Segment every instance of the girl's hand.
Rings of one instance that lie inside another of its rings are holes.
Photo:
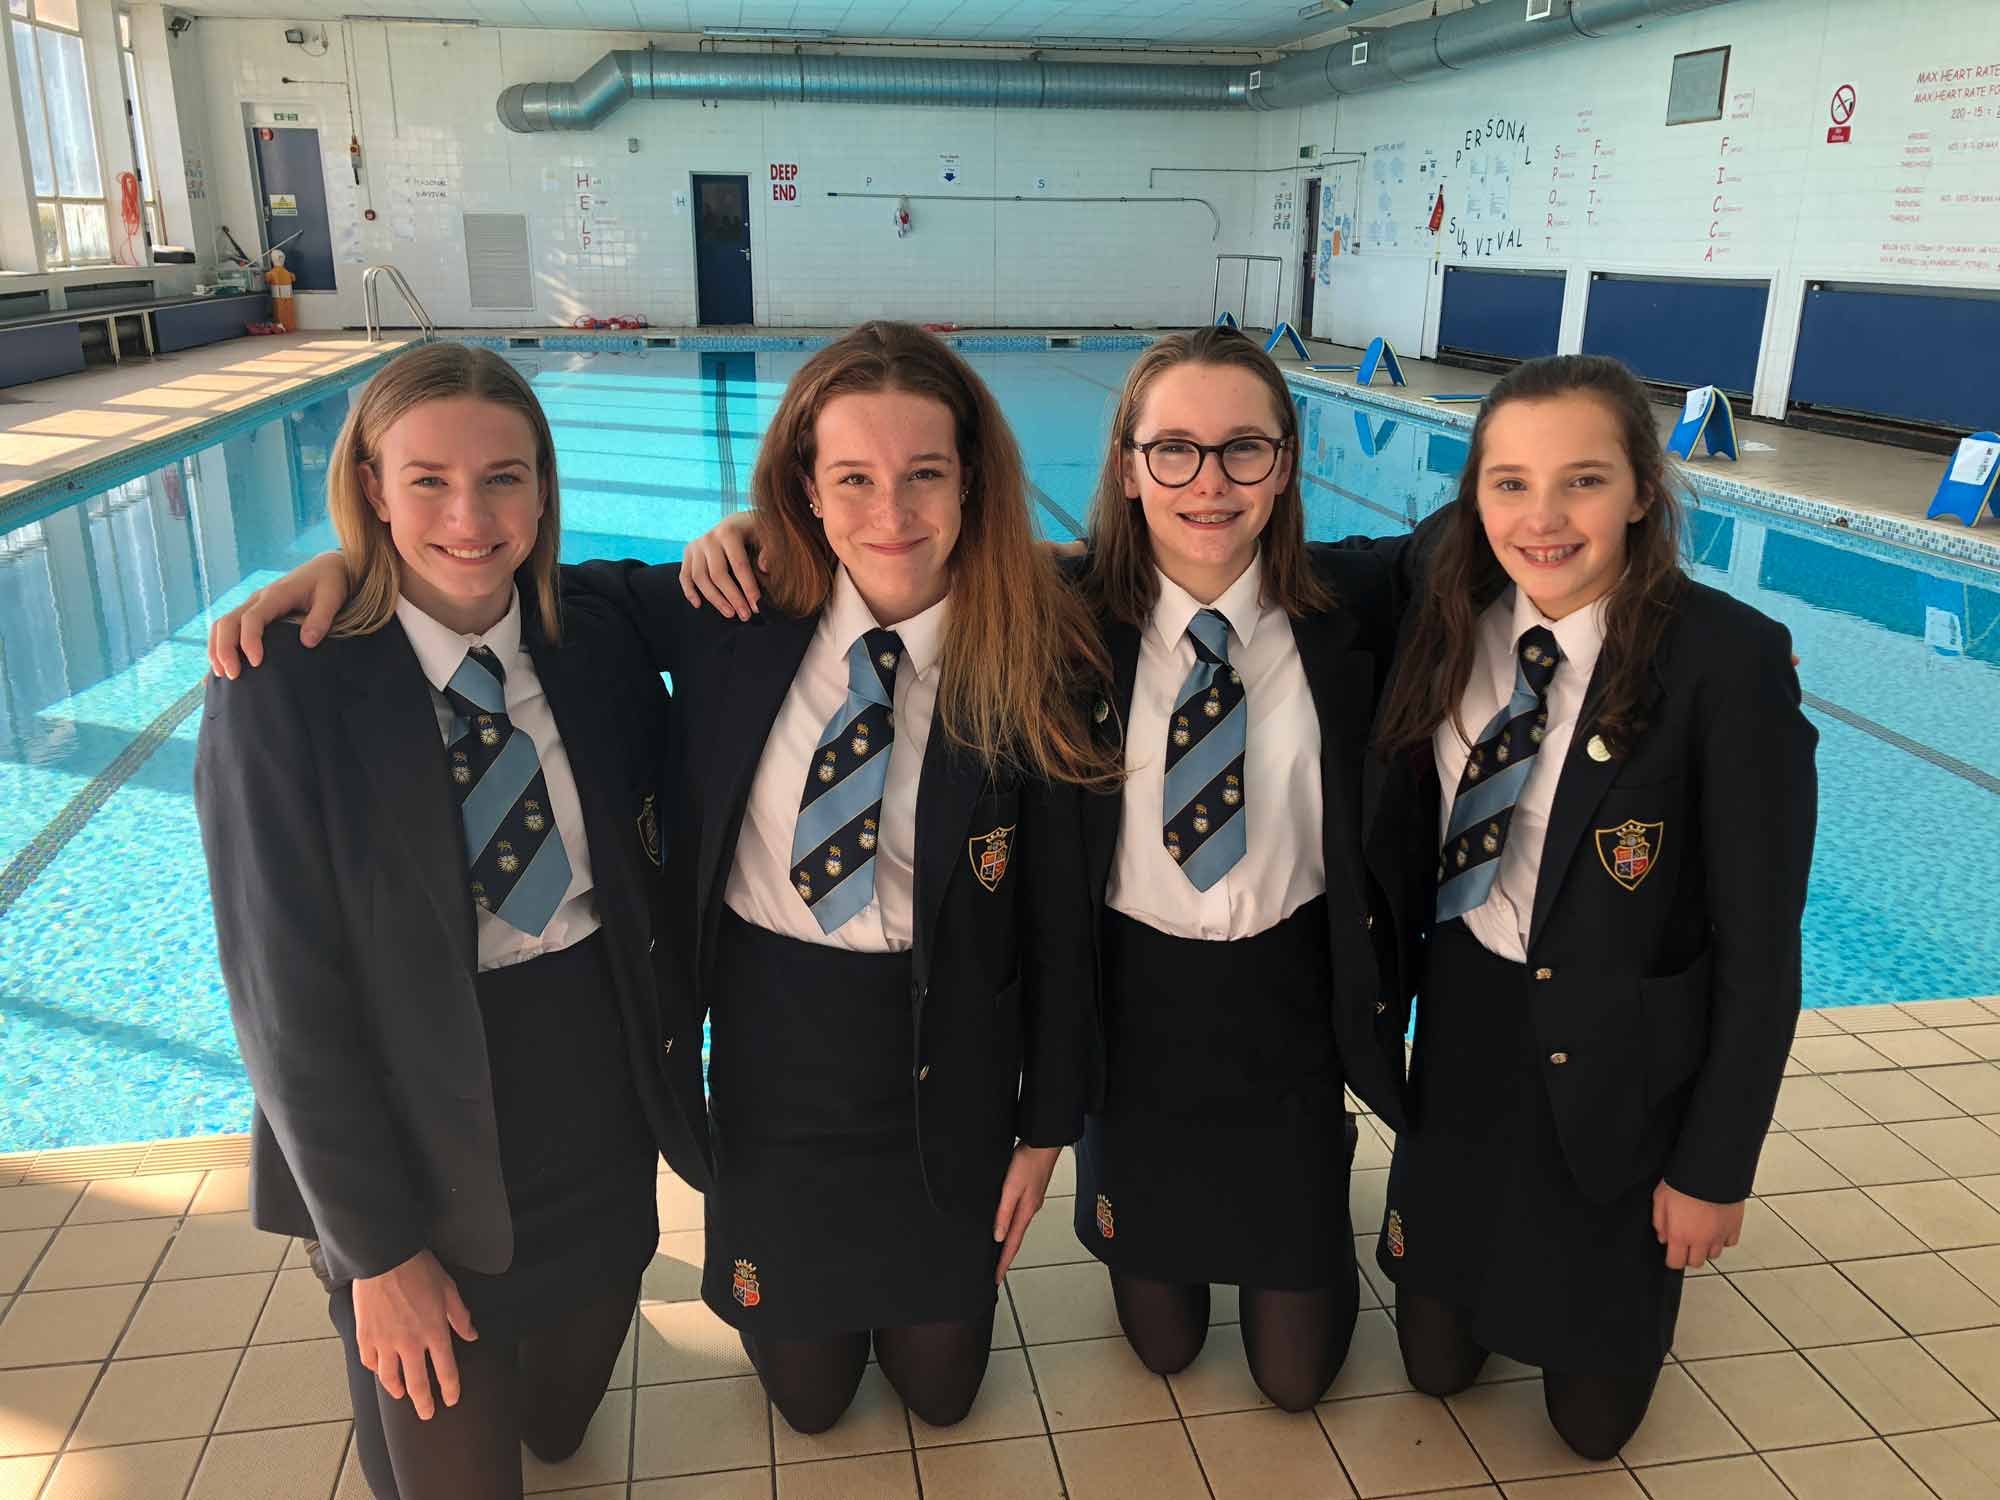
[[[353,1282],[357,1352],[363,1366],[374,1372],[383,1389],[394,1399],[409,1398],[419,1418],[428,1422],[435,1414],[429,1371],[436,1373],[438,1393],[446,1407],[456,1406],[461,1391],[451,1334],[471,1343],[479,1335],[454,1283],[431,1252],[426,1249],[384,1274]]]
[[[309,649],[323,638],[350,591],[349,579],[340,552],[323,552],[276,581],[254,592],[245,603],[216,619],[211,626],[207,650],[213,675],[235,679],[242,669],[238,654],[252,666],[262,665],[262,638],[265,627],[274,620],[302,611],[301,643]]]
[[[1697,1269],[1739,1242],[1745,1211],[1744,1203],[1716,1204],[1681,1193],[1662,1180],[1657,1186],[1653,1197],[1652,1222],[1659,1242],[1666,1247],[1666,1264],[1669,1269]]]
[[[743,511],[727,516],[714,527],[686,544],[681,564],[680,583],[690,604],[698,609],[705,599],[726,617],[747,621],[758,608],[760,597],[757,575],[762,569],[761,559],[753,564],[752,553],[758,549],[761,527],[754,511]]]
[[[1006,1175],[994,1228],[994,1240],[1004,1245],[996,1273],[996,1284],[1004,1278],[1019,1249],[1028,1227],[1044,1202],[1047,1187],[1060,1154],[1060,1148],[1041,1148],[1023,1144],[1016,1147]]]

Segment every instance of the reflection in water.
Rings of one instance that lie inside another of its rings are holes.
[[[342,392],[0,536],[0,1151],[242,1129],[249,1113],[215,961],[202,862],[189,796],[207,613],[334,541],[324,512],[325,471],[350,395]],[[2000,830],[2000,576],[1714,503],[1690,511],[1687,555],[1694,575],[1783,620],[1794,634],[1810,711],[1821,731],[1822,819],[1807,924],[1807,991],[1816,1004],[2000,992],[2000,925],[1991,921],[1985,873]],[[685,540],[749,503],[752,467],[783,385],[806,353],[584,356],[522,355],[558,438],[566,556],[678,557]],[[1309,529],[1315,537],[1397,534],[1452,498],[1467,454],[1464,433],[1317,394],[1298,398]],[[1017,429],[1048,532],[1067,535],[1089,511],[1112,405],[1130,353],[977,356]]]

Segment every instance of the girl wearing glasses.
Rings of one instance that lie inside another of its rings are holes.
[[[1336,1377],[1352,1335],[1359,1295],[1347,1189],[1353,1142],[1342,1098],[1348,1086],[1397,1128],[1407,986],[1393,977],[1394,950],[1360,859],[1361,766],[1367,731],[1393,642],[1400,547],[1340,549],[1305,546],[1294,407],[1277,365],[1250,340],[1226,329],[1160,338],[1133,365],[1117,409],[1083,558],[1073,560],[1112,661],[1112,690],[1094,712],[1100,739],[1126,772],[1121,788],[1085,800],[1084,835],[1100,949],[1099,1064],[1079,1155],[1074,1227],[1083,1245],[1108,1266],[1120,1321],[1139,1359],[1161,1375],[1183,1370],[1204,1347],[1213,1284],[1238,1287],[1244,1349],[1256,1384],[1283,1409],[1308,1410]],[[689,544],[680,581],[688,595],[747,618],[757,606],[748,522],[729,522]]]
[[[1397,1125],[1405,1011],[1379,953],[1357,817],[1366,729],[1391,650],[1396,588],[1388,551],[1305,547],[1295,409],[1279,369],[1252,341],[1228,329],[1159,340],[1130,369],[1094,501],[1083,581],[1114,667],[1105,731],[1122,735],[1126,779],[1119,793],[1087,799],[1085,838],[1099,920],[1104,1090],[1078,1148],[1077,1236],[1109,1269],[1120,1322],[1143,1363],[1162,1375],[1186,1368],[1205,1344],[1213,1283],[1238,1287],[1243,1349],[1259,1389],[1284,1410],[1309,1410],[1339,1373],[1354,1328],[1358,1289],[1347,1190],[1353,1143],[1342,1095],[1346,1085]]]

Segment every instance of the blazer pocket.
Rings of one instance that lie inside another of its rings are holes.
[[[1639,997],[1649,1046],[1646,1067],[1648,1105],[1655,1105],[1679,1087],[1701,1066],[1707,1052],[1713,959],[1711,950],[1705,950],[1695,962],[1676,974],[1639,980]]]

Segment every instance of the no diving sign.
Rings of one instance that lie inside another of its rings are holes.
[[[1857,94],[1853,85],[1844,83],[1835,90],[1830,101],[1830,113],[1832,122],[1827,135],[1828,143],[1845,143],[1849,141],[1851,132],[1850,122],[1856,110]]]

